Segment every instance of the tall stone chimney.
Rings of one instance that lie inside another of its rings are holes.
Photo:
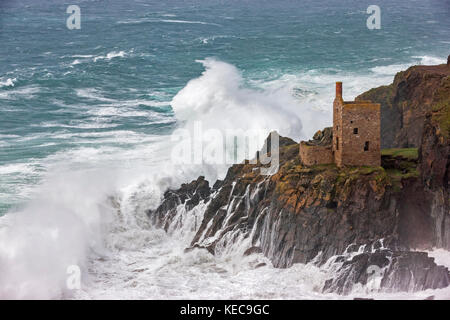
[[[336,82],[336,95],[335,99],[343,100],[342,95],[342,82]]]

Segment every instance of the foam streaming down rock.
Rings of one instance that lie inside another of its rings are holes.
[[[367,285],[369,276],[363,274],[372,264],[386,270],[375,290],[416,291],[448,287],[450,276],[447,268],[438,266],[424,253],[412,253],[409,247],[423,246],[426,239],[417,234],[417,238],[411,237],[411,230],[404,229],[405,222],[412,218],[406,214],[410,210],[418,210],[403,194],[414,191],[420,182],[417,177],[404,182],[402,192],[392,186],[393,180],[381,167],[365,168],[339,168],[331,166],[303,167],[299,161],[298,144],[289,139],[280,137],[280,171],[272,176],[266,177],[258,174],[258,164],[238,164],[231,167],[223,181],[217,181],[211,189],[202,177],[177,190],[169,190],[159,209],[147,211],[153,221],[167,223],[180,205],[185,206],[188,201],[202,199],[207,205],[203,207],[203,219],[191,242],[191,247],[204,248],[214,255],[228,254],[232,252],[262,252],[277,267],[286,268],[298,263],[311,263],[320,266],[336,280],[327,281],[323,288],[326,292],[351,293],[356,284]],[[371,247],[375,250],[363,251],[350,257],[345,256],[349,246]],[[382,246],[373,243],[382,238]]]

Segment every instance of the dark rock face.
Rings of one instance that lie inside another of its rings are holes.
[[[397,74],[392,84],[372,89],[358,96],[355,100],[370,100],[381,104],[381,148],[396,148],[419,147],[421,143],[425,116],[432,108],[433,96],[437,89],[441,86],[442,80],[450,75],[450,66],[446,65],[441,65],[437,66],[415,66]]]
[[[430,213],[432,206],[432,198],[429,192],[426,192],[420,182],[415,179],[406,179],[403,183],[403,187],[402,191],[399,195],[400,200],[397,205],[398,219],[398,223],[397,228],[399,237],[409,246],[416,249],[431,249],[437,244],[433,237],[433,233],[435,232],[434,220]]]
[[[314,135],[312,140],[310,140],[306,143],[311,146],[327,146],[331,145],[332,141],[332,127],[328,127],[321,130],[317,131]]]
[[[450,77],[443,79],[440,87],[433,96],[432,111],[428,113],[425,122],[421,146],[419,150],[419,157],[421,177],[422,183],[425,189],[430,195],[432,203],[431,208],[431,213],[435,226],[433,230],[433,239],[436,245],[450,250],[450,198],[449,189],[450,167]]]
[[[386,271],[381,283],[382,288],[394,289],[398,291],[404,291],[411,292],[429,289],[435,289],[447,287],[450,283],[450,273],[446,267],[436,265],[433,258],[429,258],[426,253],[420,252],[394,252],[391,257],[392,261]]]
[[[384,249],[380,249],[373,252],[366,252],[357,254],[347,259],[343,256],[337,256],[337,260],[341,259],[340,265],[334,277],[326,281],[324,288],[324,292],[336,292],[340,294],[349,294],[357,284],[363,285],[367,285],[369,281],[378,282],[376,286],[387,291],[399,291],[410,292],[419,291],[427,289],[435,289],[447,287],[450,283],[450,274],[447,268],[435,264],[433,258],[428,257],[426,253],[418,252],[393,251]]]
[[[244,252],[244,256],[246,256],[257,253],[261,253],[262,251],[263,250],[259,247],[253,246],[255,247],[251,247]]]
[[[178,190],[169,190],[164,193],[164,199],[156,210],[149,210],[147,214],[155,226],[164,228],[167,231],[168,226],[174,216],[175,216],[178,205],[185,204],[188,211],[199,204],[201,200],[208,200],[211,193],[211,190],[208,183],[202,175],[198,179],[186,184],[182,184]]]

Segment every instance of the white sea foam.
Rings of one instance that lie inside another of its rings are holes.
[[[119,200],[120,216],[113,220],[110,226],[113,231],[108,234],[108,244],[112,254],[102,258],[102,260],[92,260],[91,267],[95,275],[85,283],[86,287],[82,290],[75,293],[75,297],[81,299],[102,297],[106,298],[153,299],[222,299],[231,298],[235,299],[254,298],[308,298],[321,295],[317,291],[325,279],[325,274],[312,265],[296,265],[289,269],[283,270],[273,268],[268,260],[261,255],[243,257],[241,250],[236,250],[227,255],[212,256],[205,250],[195,249],[185,254],[184,248],[200,225],[195,221],[200,221],[206,204],[202,205],[188,213],[182,206],[178,211],[179,218],[175,218],[167,233],[149,225],[145,213],[145,209],[153,206],[159,195],[154,184],[149,182],[132,185],[121,190]],[[255,269],[256,264],[265,262],[267,266]],[[180,227],[176,227],[178,221],[183,221]],[[280,283],[283,288],[280,294]]]
[[[432,65],[445,64],[446,62],[446,60],[442,58],[438,57],[430,56],[413,56],[413,58],[418,59],[419,59],[419,63],[422,65]]]
[[[109,60],[120,57],[124,57],[128,54],[124,51],[112,51],[104,55],[97,56],[93,58],[93,61],[96,62],[99,60]]]
[[[406,69],[414,65],[434,65],[443,64],[447,61],[439,57],[429,56],[413,56],[411,61],[409,63],[401,64],[395,64],[383,66],[379,66],[371,68],[371,71],[376,74],[383,75],[395,75],[396,73]]]
[[[44,122],[37,125],[36,126],[44,128],[66,128],[87,129],[96,129],[113,128],[118,126],[118,124],[110,123],[103,123],[96,121],[98,122],[80,122],[77,124],[62,124],[55,122]]]
[[[18,80],[15,78],[7,78],[6,80],[0,79],[0,88],[3,87],[14,87],[14,83]]]
[[[130,20],[128,20],[118,21],[117,24],[138,24],[149,21],[144,19],[140,20],[132,19]]]
[[[222,26],[220,25],[215,23],[200,21],[185,20],[175,19],[153,19],[144,18],[144,19],[135,20],[137,19],[118,21],[117,24],[132,24],[153,23],[167,23],[186,24],[194,24],[205,25]],[[162,15],[165,17],[177,17],[174,15]]]
[[[207,44],[217,39],[228,38],[233,37],[235,36],[219,35],[215,35],[217,36],[204,37],[197,39],[204,44]]]
[[[70,57],[77,58],[91,58],[95,56],[93,55],[83,55],[77,54],[79,55],[73,55]]]
[[[137,107],[143,106],[160,108],[170,106],[171,102],[169,101],[160,101],[141,99],[122,100],[105,97],[103,92],[95,88],[84,88],[80,89],[74,89],[77,96],[91,100],[101,101],[101,104],[96,104],[91,107],[84,107],[84,109],[89,109],[89,113],[95,115],[110,115],[133,116],[148,116],[163,117],[164,115],[153,110],[137,109]],[[59,106],[65,107],[74,107],[72,106],[68,106],[60,102],[56,101]]]
[[[442,249],[435,249],[431,251],[428,251],[428,255],[434,258],[435,259],[435,263],[439,265],[442,265],[450,269],[450,251],[449,251]]]
[[[33,85],[29,86],[21,87],[16,87],[7,91],[0,91],[0,99],[3,99],[14,100],[18,98],[23,98],[28,99],[33,98],[35,94],[41,91],[41,88],[37,86]]]
[[[112,177],[111,173],[100,176],[91,176],[92,180],[86,185],[86,176],[83,182],[78,179],[84,179],[75,175],[70,175],[66,172],[64,176],[49,178],[48,182],[41,186],[41,192],[38,199],[29,204],[25,209],[2,217],[0,221],[0,255],[2,262],[2,271],[0,275],[0,298],[51,298],[60,297],[66,291],[67,267],[71,265],[77,265],[84,269],[89,249],[101,248],[102,236],[101,221],[107,213],[107,208],[99,206],[107,193],[105,182]],[[73,183],[66,183],[69,176]]]
[[[161,19],[160,22],[171,23],[191,24],[195,24],[208,25],[220,26],[219,24],[206,22],[200,21],[192,21],[184,20],[166,19]]]
[[[395,65],[379,66],[371,68],[371,71],[375,73],[375,74],[386,75],[391,75],[406,69],[411,65],[405,64],[393,64]]]
[[[19,135],[9,134],[0,134],[0,139],[8,139],[21,137]]]
[[[89,99],[94,100],[102,101],[107,102],[112,102],[116,100],[108,98],[107,98],[102,95],[97,89],[93,88],[86,88],[84,89],[75,89],[76,94],[80,97]]]
[[[149,118],[149,123],[160,122],[173,122],[173,119],[168,115],[162,114],[158,112],[152,110],[136,109],[137,105],[155,106],[155,104],[143,102],[144,103],[137,102],[133,103],[132,101],[128,106],[126,101],[122,101],[117,103],[105,105],[99,105],[94,108],[88,111],[88,114],[96,116],[104,117],[108,116],[121,117],[145,117]]]
[[[13,164],[1,165],[0,168],[0,175],[12,174],[12,173],[21,175],[33,173],[34,171],[34,167],[32,164],[28,163],[16,163],[18,164]]]

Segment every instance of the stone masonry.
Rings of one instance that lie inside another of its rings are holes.
[[[308,165],[334,163],[338,166],[380,166],[381,162],[380,137],[380,104],[373,103],[369,101],[344,101],[342,97],[342,82],[336,82],[336,95],[333,106],[333,125],[330,143],[328,144],[313,142],[316,140],[304,141],[301,142],[299,152],[302,163]]]

